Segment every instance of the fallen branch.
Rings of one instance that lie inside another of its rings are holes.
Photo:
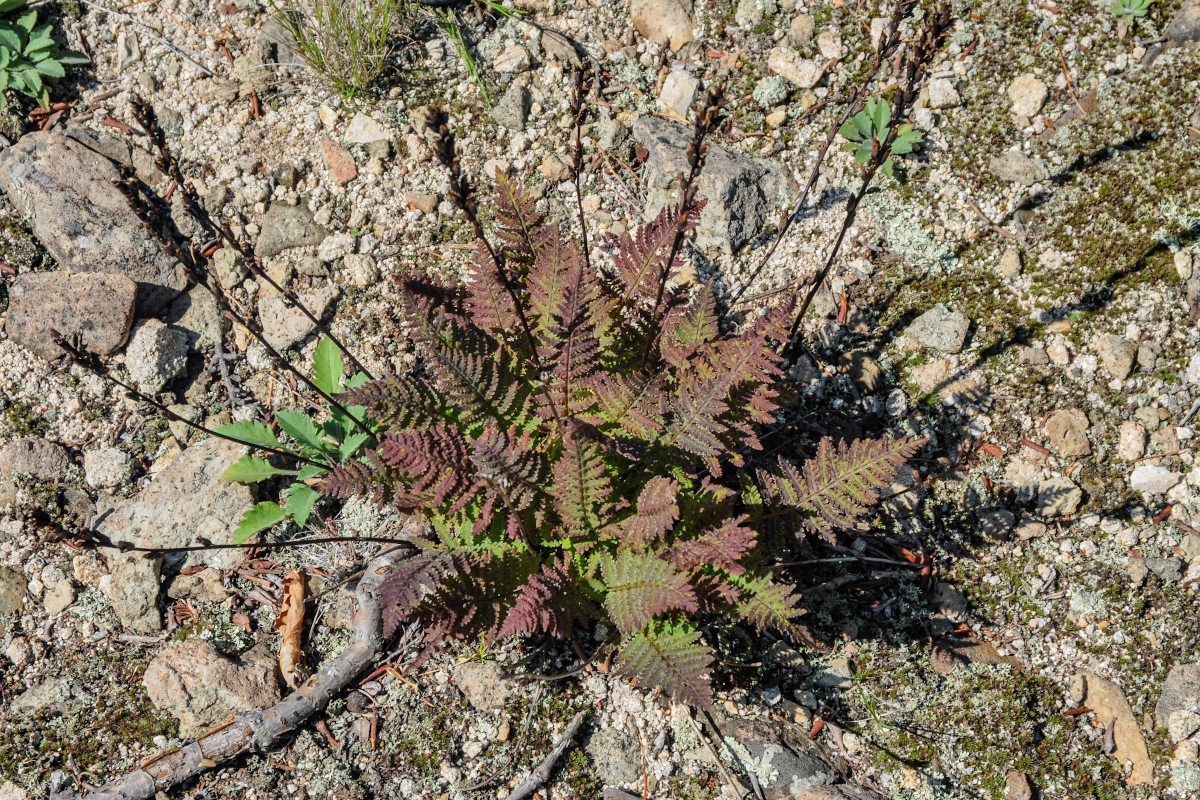
[[[400,555],[395,549],[373,559],[367,566],[356,590],[356,605],[352,620],[352,638],[348,646],[294,692],[272,707],[241,712],[228,724],[209,733],[183,748],[165,753],[145,763],[141,767],[102,786],[82,792],[70,789],[53,793],[50,800],[147,800],[224,763],[250,752],[266,752],[277,747],[279,742],[327,706],[330,701],[379,657],[385,642],[378,591],[380,585]]]
[[[570,746],[583,722],[585,717],[585,711],[580,711],[572,719],[568,725],[566,731],[555,746],[539,766],[520,784],[508,795],[507,800],[522,800],[530,795],[540,786],[549,780],[550,775],[555,765]]]

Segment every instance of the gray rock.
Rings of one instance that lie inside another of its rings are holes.
[[[1021,273],[1022,269],[1022,262],[1020,251],[1014,247],[1008,247],[1002,255],[999,264],[999,273],[1003,278],[1010,279],[1015,277]]]
[[[279,76],[274,66],[277,62],[276,45],[270,38],[260,34],[243,53],[236,58],[234,64],[234,75],[244,86],[246,95],[252,90],[263,93],[277,83]]]
[[[761,108],[770,109],[780,105],[786,101],[789,92],[787,82],[781,77],[772,75],[765,77],[758,82],[753,91],[752,96],[755,101]]]
[[[1007,89],[1007,93],[1012,104],[1011,111],[1017,116],[1029,118],[1038,113],[1048,96],[1048,86],[1032,73],[1025,73],[1014,79]]]
[[[696,241],[699,247],[719,247],[727,252],[737,252],[760,232],[766,220],[770,205],[776,201],[780,188],[774,183],[765,186],[764,182],[778,180],[766,164],[714,145],[709,149],[705,165],[698,182],[696,198],[708,201],[700,215]],[[652,216],[678,196],[678,174],[686,170],[686,149],[691,137],[690,128],[664,119],[640,118],[633,125],[633,137],[649,150],[645,168],[645,182],[649,188],[646,213]]]
[[[1090,422],[1085,413],[1078,409],[1065,409],[1050,415],[1045,422],[1045,433],[1049,447],[1063,458],[1075,458],[1085,456],[1092,452],[1087,434]]]
[[[1044,163],[1041,159],[1033,159],[1020,150],[1010,150],[1002,155],[994,158],[989,163],[989,170],[999,178],[1004,181],[1016,183],[1025,186],[1049,179],[1049,172]]]
[[[280,700],[279,688],[274,676],[274,664],[269,656],[252,651],[240,662],[223,656],[210,641],[194,638],[183,642],[171,644],[149,663],[143,678],[143,687],[156,707],[174,716],[180,721],[180,737],[192,738],[225,721],[235,713],[272,705]]]
[[[11,338],[42,358],[50,360],[63,354],[51,332],[56,331],[71,341],[77,341],[84,350],[103,356],[112,354],[126,342],[133,318],[137,296],[137,284],[120,274],[44,272],[23,274],[10,286],[10,303],[5,329]]]
[[[241,455],[242,449],[238,444],[215,438],[209,438],[190,447],[171,462],[135,497],[100,508],[96,528],[115,542],[128,542],[139,546],[170,547],[193,545],[202,537],[219,544],[231,542],[233,533],[245,511],[253,505],[254,497],[249,487],[222,479],[222,473]],[[185,564],[203,564],[222,569],[232,569],[245,558],[241,550],[229,549],[191,552],[186,559]]]
[[[1142,457],[1145,453],[1147,441],[1147,434],[1145,429],[1135,421],[1127,420],[1121,424],[1119,431],[1117,453],[1119,457],[1127,461],[1133,461]]]
[[[1018,352],[1018,363],[1025,365],[1036,366],[1043,366],[1050,363],[1050,359],[1046,350],[1040,347],[1023,347]]]
[[[481,711],[490,712],[502,709],[513,696],[516,688],[512,682],[504,678],[500,666],[491,662],[468,661],[457,666],[454,671],[455,684],[474,708]]]
[[[606,115],[599,120],[596,125],[599,146],[609,152],[618,151],[630,138],[630,128],[616,116]]]
[[[297,308],[288,304],[283,297],[266,297],[259,302],[259,311],[264,337],[273,348],[281,351],[301,342],[316,329],[312,321]],[[328,287],[311,293],[299,295],[299,301],[305,305],[317,319],[321,319],[339,295],[339,290],[335,287]]]
[[[277,201],[269,207],[260,224],[260,232],[255,249],[255,254],[261,258],[267,258],[294,247],[319,245],[326,236],[326,229],[314,221],[310,212],[302,206],[293,206]]]
[[[789,800],[888,800],[885,796],[859,786],[841,784],[835,785],[813,787],[801,791]]]
[[[685,120],[700,88],[700,79],[684,69],[670,70],[663,83],[658,98],[659,108],[666,111]]]
[[[843,354],[840,360],[841,366],[848,371],[855,382],[859,384],[866,393],[873,393],[882,388],[885,382],[885,374],[883,369],[877,361],[867,353],[859,350],[852,353]]]
[[[766,800],[791,800],[802,791],[813,787],[832,785],[834,778],[831,769],[824,761],[808,753],[798,752],[774,742],[767,743],[750,741],[743,744],[752,757],[754,763],[741,765],[747,770],[753,770],[758,778]]]
[[[157,603],[159,593],[162,561],[158,558],[148,559],[139,554],[120,553],[110,558],[112,579],[109,593],[114,612],[125,628],[139,633],[150,634],[158,633],[163,627]]]
[[[1137,359],[1138,350],[1137,346],[1120,336],[1112,334],[1104,334],[1095,339],[1094,346],[1101,363],[1113,377],[1124,380],[1131,373]]]
[[[11,700],[11,709],[19,715],[26,716],[41,713],[59,715],[67,713],[73,707],[86,707],[95,704],[98,697],[80,681],[65,677],[52,677],[31,688]]]
[[[1133,490],[1151,494],[1163,494],[1182,481],[1183,475],[1159,465],[1148,464],[1144,463],[1135,467],[1130,477],[1130,485]]]
[[[597,775],[605,785],[621,785],[630,784],[641,779],[642,775],[640,746],[637,740],[620,730],[611,727],[592,733],[586,740],[582,748],[592,760]]]
[[[70,580],[64,578],[46,590],[43,600],[43,607],[48,615],[55,616],[63,611],[75,602],[76,596],[75,588]]]
[[[132,460],[126,452],[114,447],[106,447],[84,452],[84,470],[86,480],[89,486],[101,488],[111,488],[119,486],[128,481],[132,475]]]
[[[1082,491],[1069,478],[1058,476],[1042,481],[1038,484],[1036,510],[1039,515],[1046,518],[1052,518],[1075,513],[1082,500]]]
[[[769,51],[767,59],[767,69],[773,74],[802,89],[810,89],[818,84],[825,73],[825,66],[822,62],[812,59],[806,59],[800,56],[798,52],[792,48],[783,46],[776,46]]]
[[[1127,568],[1127,572],[1134,585],[1139,586],[1143,585],[1148,574],[1149,570],[1144,557],[1131,556]]]
[[[512,132],[519,132],[525,129],[528,119],[531,103],[531,95],[529,90],[525,85],[514,82],[505,92],[492,110],[491,114],[496,123]]]
[[[1172,714],[1179,711],[1200,711],[1200,662],[1175,665],[1166,677],[1155,708],[1155,721],[1160,728],[1165,728]]]
[[[1012,530],[1016,522],[1016,517],[1012,512],[1002,508],[983,509],[977,513],[977,522],[980,533],[989,539],[998,540],[1004,540]]]
[[[222,316],[214,296],[207,288],[197,285],[176,299],[171,305],[167,320],[173,328],[183,332],[186,337],[189,349],[203,351],[214,347],[221,338],[223,333]]]
[[[1192,761],[1181,761],[1171,768],[1171,780],[1173,788],[1185,793],[1200,793],[1200,762]]]
[[[390,141],[392,137],[391,131],[381,123],[360,111],[351,120],[347,126],[343,137],[346,142],[353,144],[367,144]]]
[[[957,106],[962,102],[953,82],[948,78],[935,78],[928,83],[928,103],[930,108],[937,109],[949,108]]]
[[[114,184],[121,177],[115,162],[97,152],[107,150],[118,156],[130,157],[129,145],[115,140],[108,142],[81,131],[72,135],[56,131],[28,133],[13,146],[0,152],[0,186],[14,206],[31,221],[33,232],[65,272],[108,273],[121,274],[138,284],[138,307],[145,312],[156,313],[186,285],[186,273],[147,233]]]
[[[1163,35],[1169,45],[1178,46],[1190,42],[1200,41],[1200,0],[1187,0],[1173,17],[1164,30]]]
[[[1033,789],[1028,778],[1022,771],[1015,770],[1009,770],[1006,776],[1006,791],[1005,800],[1033,800]]]
[[[960,312],[952,312],[943,304],[939,303],[912,322],[905,331],[905,337],[910,341],[924,347],[947,353],[957,353],[963,348],[970,326],[970,319]]]
[[[215,274],[220,285],[227,291],[241,284],[249,275],[249,270],[242,255],[231,248],[221,248],[214,253],[209,263],[210,268]]]
[[[671,50],[676,51],[693,40],[692,0],[630,0],[629,7],[631,23],[638,32],[647,39],[659,44],[666,43]]]
[[[62,445],[36,437],[25,437],[12,441],[0,448],[0,480],[8,481],[19,475],[24,475],[39,481],[56,482],[64,479],[71,465],[69,454]]]
[[[182,373],[185,367],[188,349],[188,337],[184,331],[167,325],[156,319],[148,319],[138,324],[133,331],[126,353],[126,366],[140,389],[149,394],[157,394]]]
[[[23,606],[23,600],[27,586],[27,580],[23,574],[15,570],[5,567],[0,567],[0,618],[11,615],[15,616],[20,614]],[[0,634],[4,633],[2,620],[0,622]]]
[[[1145,558],[1145,567],[1165,582],[1172,583],[1180,581],[1184,575],[1185,564],[1181,559],[1173,558]]]

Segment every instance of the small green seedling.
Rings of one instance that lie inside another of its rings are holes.
[[[81,54],[61,49],[51,37],[51,24],[38,26],[38,13],[31,9],[13,20],[3,17],[25,7],[25,0],[0,0],[0,111],[7,107],[6,89],[10,89],[36,100],[44,109],[50,106],[48,83],[65,78],[65,65],[87,63],[88,59]]]
[[[1148,13],[1150,6],[1155,0],[1119,0],[1112,6],[1111,10],[1115,15],[1125,17],[1144,17]]]
[[[328,470],[307,463],[298,470],[281,469],[262,457],[248,453],[226,469],[223,477],[227,480],[245,483],[255,483],[283,475],[295,477],[283,505],[272,501],[262,502],[247,511],[234,533],[233,542],[240,545],[256,534],[287,518],[304,528],[320,493],[309,484]],[[331,417],[323,423],[300,411],[279,411],[274,415],[279,427],[297,446],[293,451],[313,461],[330,465],[352,459],[369,440],[368,436],[357,428],[338,409],[332,409]],[[327,336],[318,345],[314,355],[313,380],[321,390],[331,395],[364,385],[368,378],[360,373],[343,382],[344,367],[341,352]],[[258,445],[275,449],[288,449],[265,423],[251,420],[224,425],[216,431],[251,445]],[[360,406],[350,406],[346,409],[361,420],[365,418],[366,410]]]
[[[889,134],[891,119],[891,110],[887,100],[867,99],[866,107],[841,126],[837,134],[848,140],[844,146],[846,150],[853,153],[856,161],[861,165],[869,162],[877,145],[882,146]],[[887,158],[880,167],[881,171],[890,178],[893,174],[894,165],[892,157],[911,153],[914,145],[922,141],[923,135],[908,123],[898,126]]]

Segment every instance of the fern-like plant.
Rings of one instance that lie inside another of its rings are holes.
[[[580,238],[568,225],[545,219],[518,184],[499,174],[493,237],[480,233],[469,272],[458,281],[410,276],[401,282],[402,313],[420,354],[419,370],[364,383],[340,396],[347,408],[363,408],[380,434],[359,458],[345,460],[320,479],[320,491],[339,497],[362,497],[428,518],[436,535],[419,555],[401,564],[383,586],[386,627],[417,620],[431,648],[452,637],[570,636],[578,623],[610,622],[619,646],[616,669],[691,703],[708,705],[711,653],[698,627],[701,615],[714,614],[795,637],[799,596],[756,558],[757,535],[749,512],[764,499],[803,516],[813,528],[851,525],[918,444],[912,441],[859,443],[838,449],[825,442],[816,458],[801,467],[784,460],[760,473],[761,492],[746,478],[747,454],[761,448],[753,426],[773,421],[780,356],[793,307],[786,303],[743,325],[721,316],[711,287],[680,284],[680,244],[696,222],[700,206],[686,190],[683,203],[621,238],[601,266],[593,266]],[[437,131],[440,155],[451,170],[452,196],[479,229],[473,198],[453,155],[452,136],[443,121]],[[693,162],[703,161],[702,134],[690,150]],[[754,503],[737,490],[739,470]]]
[[[758,530],[768,522],[789,521],[795,535],[854,526],[921,441],[822,442],[815,457],[802,465],[780,458],[767,467],[753,463],[759,425],[774,423],[783,350],[797,312],[791,300],[750,318],[735,318],[721,310],[710,284],[689,286],[682,280],[684,243],[699,219],[696,184],[706,156],[705,137],[720,124],[719,92],[711,92],[696,118],[678,203],[610,244],[603,258],[570,224],[547,219],[517,183],[498,174],[492,232],[485,231],[470,184],[462,173],[445,115],[434,113],[430,125],[439,159],[451,173],[449,197],[473,226],[477,243],[467,274],[449,280],[411,274],[401,280],[399,309],[419,355],[414,371],[374,377],[326,329],[311,377],[283,361],[292,374],[330,405],[329,422],[278,412],[275,419],[296,445],[287,445],[260,422],[210,432],[303,464],[285,504],[266,509],[274,519],[306,517],[316,491],[339,498],[359,497],[427,519],[431,532],[415,555],[399,563],[381,587],[386,632],[415,621],[428,642],[419,661],[452,638],[572,637],[578,627],[605,623],[618,650],[615,670],[692,704],[709,706],[712,653],[702,633],[703,620],[715,616],[796,639],[800,597],[764,557]],[[260,330],[209,280],[195,249],[163,234],[161,211],[132,180],[119,184],[148,230],[278,359]],[[135,100],[134,111],[160,153],[159,167],[178,182],[187,209],[211,235],[240,250],[255,274],[269,280],[248,244],[207,215],[171,153],[148,105]],[[280,474],[271,462],[250,454],[229,475],[248,482]],[[574,94],[576,186],[583,161],[580,133],[586,87],[581,78]],[[63,340],[76,362],[103,374],[95,359]],[[362,375],[344,385],[339,349]],[[119,381],[120,386],[171,414],[170,410]]]

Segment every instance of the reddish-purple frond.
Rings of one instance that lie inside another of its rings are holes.
[[[706,709],[712,706],[710,672],[713,659],[712,651],[704,644],[700,632],[688,623],[669,621],[650,625],[633,636],[621,649],[614,668],[618,673],[639,681],[646,686],[661,687],[673,700]]]
[[[660,349],[664,359],[669,364],[680,369],[686,368],[688,362],[696,352],[715,340],[719,333],[715,299],[710,283],[696,289],[689,302],[672,309],[665,319],[663,332],[660,343]]]
[[[676,480],[657,475],[648,480],[639,495],[635,513],[620,524],[618,534],[623,544],[641,550],[660,540],[670,532],[679,516],[679,507],[677,501],[680,485]]]
[[[552,470],[554,480],[549,489],[555,503],[555,508],[572,535],[578,535],[598,530],[605,522],[598,514],[607,506],[611,488],[600,448],[584,424],[573,420],[565,421],[562,451]]]
[[[501,639],[514,635],[533,635],[543,633],[562,638],[570,634],[577,623],[593,618],[597,611],[594,604],[580,589],[582,582],[571,559],[564,554],[552,561],[544,564],[539,572],[531,576],[526,584],[518,590],[516,600],[504,620],[496,638]]]
[[[510,256],[528,262],[533,260],[545,236],[543,229],[544,216],[535,210],[536,199],[504,172],[498,171],[496,175],[495,211],[496,231],[502,242],[504,251]]]
[[[638,439],[649,439],[663,427],[664,380],[661,374],[651,375],[641,373],[625,376],[600,371],[587,382],[596,403],[588,419],[595,424],[611,425],[617,428],[613,435],[623,435]]]
[[[431,510],[445,507],[448,514],[455,514],[471,502],[479,488],[469,456],[467,444],[458,429],[439,424],[422,430],[393,432],[384,437],[379,446],[378,451],[383,460],[395,469],[403,479],[403,492],[398,492],[397,501],[403,496],[406,505],[413,510]]]
[[[478,437],[470,442],[470,459],[476,470],[475,479],[504,500],[503,505],[514,511],[521,511],[530,507],[544,490],[547,474],[544,457],[532,447],[529,433],[522,433],[514,429],[502,429],[493,421],[488,423]]]
[[[625,288],[622,305],[643,302],[652,304],[657,296],[664,265],[670,253],[678,228],[678,220],[673,206],[666,206],[654,220],[627,233],[620,239],[614,257],[614,267]],[[700,205],[696,205],[687,211],[683,226],[684,234],[696,226],[699,218]],[[669,273],[666,277],[669,281],[674,275]]]
[[[487,248],[480,241],[476,246],[468,279],[464,284],[465,297],[464,302],[475,324],[488,331],[501,342],[520,330],[520,320],[510,294],[504,286],[496,264]]]
[[[340,399],[348,405],[360,405],[366,408],[370,415],[380,422],[392,428],[403,429],[428,426],[436,423],[444,418],[440,399],[433,392],[428,382],[409,375],[391,375],[371,381],[359,387],[349,390],[342,394]]]
[[[798,510],[807,514],[805,525],[811,532],[820,533],[839,528],[861,527],[860,518],[878,500],[879,492],[891,484],[898,470],[923,444],[925,440],[913,438],[856,440],[849,444],[843,441],[835,448],[831,438],[825,436],[819,444],[817,454],[805,463],[802,470],[787,460],[780,458],[776,467],[769,471],[759,470],[759,482],[769,503]]]
[[[667,553],[667,557],[678,569],[686,571],[709,566],[723,570],[732,575],[741,575],[746,571],[741,561],[753,549],[756,539],[755,531],[745,526],[746,515],[730,518],[705,530],[695,538],[673,542]]]
[[[769,574],[763,577],[748,581],[744,584],[741,598],[736,607],[736,612],[740,618],[752,625],[760,631],[770,628],[795,638],[799,635],[794,621],[806,612],[798,607],[801,597],[795,593],[795,585],[776,583]]]

